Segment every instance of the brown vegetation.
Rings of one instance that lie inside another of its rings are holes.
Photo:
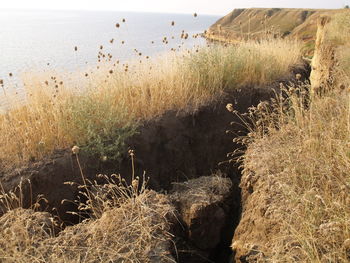
[[[210,46],[189,54],[170,54],[155,61],[141,64],[119,66],[110,73],[110,68],[103,66],[84,80],[84,74],[76,73],[79,85],[75,88],[70,86],[71,81],[65,79],[65,75],[42,76],[36,77],[32,73],[26,81],[27,104],[15,106],[4,115],[0,115],[0,164],[9,167],[28,161],[39,160],[56,149],[68,148],[75,144],[81,146],[98,158],[118,159],[119,153],[115,149],[122,149],[124,140],[133,134],[138,121],[148,120],[159,116],[170,110],[194,112],[201,106],[219,98],[224,90],[237,89],[245,85],[262,86],[289,74],[290,68],[300,62],[300,46],[296,41],[268,40],[261,42],[248,42],[234,47]],[[60,80],[63,85],[56,85]]]
[[[231,42],[236,43],[248,39],[259,39],[264,38],[267,36],[279,36],[302,40],[304,43],[304,48],[303,53],[307,55],[312,56],[314,48],[314,43],[316,38],[317,24],[318,18],[324,15],[332,16],[339,13],[348,12],[347,10],[324,10],[302,9],[270,8],[253,8],[249,9],[236,9],[232,12],[219,20],[207,30],[206,37],[209,39],[227,42]]]
[[[332,48],[332,53],[318,53],[322,58],[313,60],[313,69],[318,70],[321,62],[335,65],[325,74],[314,74],[313,82],[320,76],[319,83],[323,83],[322,89],[310,94],[310,86],[305,84],[288,87],[285,96],[279,96],[271,103],[263,103],[250,111],[256,125],[242,142],[247,144],[248,148],[243,158],[243,176],[241,181],[243,204],[242,218],[236,231],[232,246],[236,253],[236,261],[244,262],[350,262],[350,222],[349,147],[350,130],[349,121],[349,79],[350,73],[344,64],[345,57],[339,55],[348,49],[349,27],[334,26],[340,21],[345,24],[349,22],[349,16],[341,14],[329,19],[320,20],[319,44],[316,48]]]
[[[57,220],[47,213],[33,211],[20,208],[12,209],[0,218],[0,261],[5,263],[44,262],[139,262],[176,262],[171,254],[173,247],[171,240],[169,219],[174,217],[174,209],[167,197],[161,194],[145,189],[143,185],[139,185],[139,179],[135,178],[131,186],[125,185],[118,176],[112,175],[111,177],[101,176],[107,180],[107,184],[95,185],[84,193],[89,200],[85,203],[80,203],[81,217],[88,210],[91,214],[92,219],[86,219],[76,226],[68,227],[60,232],[60,227]],[[82,191],[87,190],[87,185],[82,185]]]

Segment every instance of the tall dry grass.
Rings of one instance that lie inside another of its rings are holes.
[[[36,76],[32,74],[25,80],[27,97],[25,106],[12,104],[12,109],[0,117],[0,160],[2,165],[7,166],[41,158],[56,149],[69,147],[75,144],[86,146],[90,152],[98,157],[119,158],[118,150],[124,146],[124,140],[135,132],[138,121],[147,120],[161,115],[168,110],[185,111],[196,111],[199,107],[219,98],[223,91],[249,85],[263,85],[289,74],[290,68],[300,62],[300,45],[296,42],[277,39],[257,42],[249,42],[227,47],[213,45],[189,52],[171,53],[158,58],[128,65],[114,65],[107,64],[88,74],[78,73],[69,76],[59,75]],[[73,78],[76,84],[70,85],[67,78]]]
[[[338,63],[337,67],[339,72],[337,77],[342,79],[343,82],[350,84],[350,10],[344,8],[343,12],[337,13],[332,16],[330,22],[326,27],[326,39],[331,45],[335,46],[336,50],[336,59]]]
[[[259,188],[258,192],[254,191],[255,197],[251,197],[251,201],[256,199],[256,204],[266,211],[264,219],[274,225],[264,227],[270,231],[266,238],[260,239],[258,248],[262,262],[350,262],[350,152],[349,148],[350,130],[350,95],[347,90],[342,93],[334,92],[320,96],[316,95],[310,103],[305,87],[294,88],[288,92],[288,98],[284,100],[280,99],[276,100],[275,105],[262,104],[251,112],[258,118],[257,124],[245,140],[248,145],[248,149],[244,157],[244,172],[242,185],[254,185],[253,188]],[[261,200],[268,200],[268,207],[265,203]]]
[[[78,204],[81,217],[89,212],[91,217],[84,219],[81,223],[62,230],[56,219],[46,212],[36,212],[30,209],[16,208],[10,207],[9,211],[0,217],[0,261],[6,263],[49,262],[55,263],[62,262],[84,262],[88,263],[97,262],[165,262],[176,262],[171,254],[173,249],[172,236],[169,232],[171,225],[169,218],[174,219],[174,208],[166,196],[146,189],[145,182],[136,177],[131,185],[127,185],[120,176],[115,175],[109,176],[100,175],[99,180],[103,179],[103,184],[93,183],[81,186],[81,193],[87,197],[87,201]],[[8,200],[16,197],[7,196]]]

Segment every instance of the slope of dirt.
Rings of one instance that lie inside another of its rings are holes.
[[[297,38],[305,42],[305,53],[312,54],[312,52],[316,36],[317,24],[317,19],[321,16],[326,15],[330,15],[341,12],[343,10],[324,10],[302,9],[268,8],[253,8],[249,9],[236,9],[224,17],[219,20],[209,28],[205,35],[207,39],[234,43],[242,41],[244,39],[256,39],[263,38],[267,36],[274,36],[279,35],[285,37]]]

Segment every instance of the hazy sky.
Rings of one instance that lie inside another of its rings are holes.
[[[214,14],[223,15],[228,13],[235,8],[258,7],[288,7],[311,8],[340,8],[350,4],[350,0],[265,0],[171,0],[173,1],[165,0],[92,0],[0,0],[0,9],[14,8],[27,9],[56,9],[101,10],[139,11],[152,12],[185,13],[191,13],[196,12],[200,14]]]

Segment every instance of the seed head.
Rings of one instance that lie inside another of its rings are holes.
[[[197,17],[198,16],[197,13],[194,13],[194,17]]]
[[[134,179],[132,182],[132,186],[135,191],[137,190],[138,186],[139,183],[137,179]]]
[[[171,25],[174,26],[175,24],[174,20],[173,22],[172,20]]]
[[[77,146],[73,146],[72,149],[72,153],[74,154],[78,154],[80,150],[81,149]]]
[[[125,23],[126,21],[125,17],[124,19],[123,17],[122,22]]]
[[[9,77],[12,77],[14,75],[11,73],[9,73]]]
[[[77,51],[78,49],[77,45],[76,47],[75,45],[74,50]]]
[[[116,28],[119,28],[120,26],[120,24],[118,23],[116,23]]]
[[[226,109],[230,112],[233,112],[234,110],[233,104],[230,103],[226,105]]]

